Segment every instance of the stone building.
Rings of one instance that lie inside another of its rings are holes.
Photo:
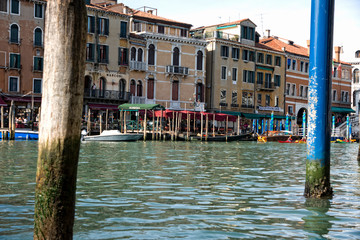
[[[84,112],[87,113],[88,108],[95,110],[104,110],[108,109],[112,112],[117,112],[117,106],[130,100],[129,90],[129,74],[128,70],[129,64],[128,58],[129,50],[129,15],[113,11],[101,5],[91,4],[87,6],[88,18],[86,56],[85,86],[84,93]]]
[[[2,0],[0,3],[0,104],[7,109],[13,100],[17,108],[17,115],[30,119],[30,112],[40,106],[42,89],[43,55],[44,51],[44,27],[45,1],[35,0],[30,1],[16,0]]]
[[[205,94],[204,90],[206,79],[206,74],[205,66],[206,62],[205,53],[206,41],[195,39],[188,35],[192,25],[164,18],[157,15],[157,9],[146,7],[137,10],[128,8],[121,4],[118,4],[107,7],[111,10],[121,12],[127,12],[130,16],[129,64],[129,73],[131,100],[132,103],[153,103],[160,104],[169,109],[180,110],[189,109],[204,110],[204,104]]]
[[[208,110],[214,112],[222,112],[244,116],[250,119],[269,117],[272,112],[280,118],[284,115],[284,93],[285,71],[285,54],[259,42],[259,36],[256,31],[256,26],[249,18],[237,21],[215,25],[197,28],[192,30],[192,34],[194,38],[204,38],[207,42],[207,73],[206,77],[207,81],[207,95],[206,102]]]
[[[268,46],[279,51],[283,51],[286,57],[286,76],[285,99],[285,109],[287,113],[296,117],[298,125],[302,125],[302,120],[303,112],[308,112],[308,100],[309,70],[309,52],[310,42],[308,41],[308,47],[303,47],[294,43],[293,41],[284,39],[276,36],[270,36],[270,34],[259,42],[264,45]],[[352,65],[346,62],[340,60],[340,47],[335,47],[334,50],[335,53],[333,61],[332,82],[332,91],[331,95],[332,105],[332,114],[337,118],[339,118],[344,121],[345,116],[353,111],[351,108],[351,77]]]

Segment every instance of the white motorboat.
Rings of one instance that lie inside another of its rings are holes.
[[[107,141],[111,142],[124,141],[135,141],[140,140],[143,136],[143,134],[129,133],[122,133],[118,130],[105,130],[99,135],[88,136],[84,136],[83,139],[85,141]]]

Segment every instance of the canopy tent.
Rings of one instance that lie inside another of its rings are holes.
[[[267,114],[248,113],[238,112],[224,111],[220,111],[222,112],[217,111],[217,113],[224,113],[230,115],[243,117],[249,119],[261,119],[266,118],[270,119],[271,117],[271,113]],[[274,113],[274,119],[286,119],[286,115],[275,115]],[[293,116],[291,116],[291,119],[295,119],[295,117]]]
[[[0,97],[0,107],[3,106],[7,106],[6,102]]]
[[[125,104],[119,105],[118,108],[120,110],[130,111],[147,110],[161,110],[161,109],[165,110],[165,109],[162,105],[158,104],[131,104],[127,103]]]
[[[118,110],[118,106],[117,105],[107,104],[93,103],[89,103],[88,105],[90,109],[95,110],[104,110],[108,109],[112,111],[114,111]]]
[[[354,113],[357,111],[354,111],[354,110],[350,108],[338,107],[331,107],[331,111],[334,113]]]
[[[205,118],[207,114],[209,120],[213,120],[215,114],[215,120],[218,121],[226,121],[226,120],[234,122],[237,120],[237,116],[230,115],[222,113],[210,113],[204,112],[184,111],[179,111],[167,110],[169,109],[162,111],[162,117],[173,118],[177,112],[182,114],[182,118],[183,120],[187,119],[187,114],[189,114],[191,120],[195,119],[194,118],[198,120],[201,119],[201,114]],[[156,117],[161,117],[161,111],[158,110],[154,112]]]

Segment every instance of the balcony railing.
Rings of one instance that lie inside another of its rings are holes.
[[[135,96],[131,96],[131,103],[134,104],[145,104],[145,102],[146,98],[144,97]]]
[[[104,99],[109,99],[118,100],[129,101],[130,99],[130,93],[128,92],[124,92],[109,90],[102,90],[98,89],[94,90],[90,89],[85,89],[84,92],[84,98]]]
[[[239,41],[239,35],[235,34],[226,33],[221,31],[214,31],[212,32],[206,32],[204,38],[205,36],[205,39],[210,38],[227,39],[225,40]]]
[[[169,65],[167,66],[166,67],[166,73],[170,74],[187,75],[189,74],[189,68],[187,67],[177,66]]]
[[[145,71],[146,71],[146,63],[144,62],[134,61],[130,61],[130,70]]]
[[[241,107],[244,108],[254,108],[254,105],[248,104],[242,104]]]
[[[260,90],[271,91],[275,90],[275,84],[272,82],[264,82],[266,83],[260,84],[258,82],[257,87]]]

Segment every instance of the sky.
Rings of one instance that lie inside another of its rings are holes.
[[[216,0],[183,0],[179,1],[163,0],[117,0],[132,8],[139,8],[144,6],[156,8],[159,16],[182,22],[191,24],[195,27],[206,26],[248,18],[254,22],[257,26],[257,31],[263,37],[266,29],[270,29],[270,34],[276,36],[294,41],[297,44],[306,47],[306,40],[310,39],[311,0],[224,0],[220,1]],[[357,60],[354,57],[355,51],[360,50],[360,0],[335,0],[334,33],[334,38],[333,42],[334,46],[343,46],[343,52],[341,55],[341,60],[349,62]]]

